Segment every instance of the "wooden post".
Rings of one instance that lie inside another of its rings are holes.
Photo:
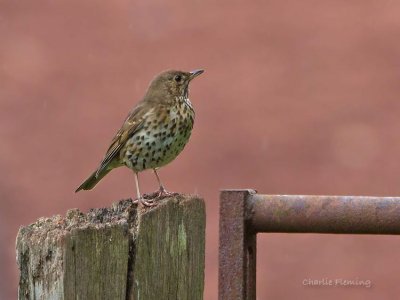
[[[137,212],[137,205],[130,200],[123,200],[114,204],[110,208],[94,209],[85,214],[76,209],[68,211],[66,217],[57,216],[50,218],[42,218],[33,224],[20,228],[17,239],[17,259],[20,271],[19,292],[19,299],[61,299],[65,300],[74,299],[138,299],[203,299],[205,230],[205,210],[204,201],[198,197],[179,195],[161,200],[156,207]]]

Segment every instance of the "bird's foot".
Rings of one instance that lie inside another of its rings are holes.
[[[173,196],[179,193],[171,192],[167,191],[164,187],[162,187],[155,193],[157,193],[157,197],[168,197]]]
[[[152,199],[145,199],[143,196],[138,199],[133,200],[132,202],[135,204],[141,204],[146,207],[152,207],[157,205],[157,203]]]
[[[158,191],[154,192],[148,196],[151,196],[151,198],[155,198],[157,199],[169,197],[174,196],[179,194],[175,192],[170,192],[165,189],[164,187],[160,187],[160,189]]]

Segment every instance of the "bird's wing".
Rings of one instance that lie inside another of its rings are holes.
[[[153,109],[147,110],[143,105],[139,104],[128,116],[122,126],[113,139],[110,146],[107,151],[105,156],[96,172],[96,176],[108,166],[119,153],[121,149],[125,144],[127,140],[144,126],[145,121],[149,115],[153,113]]]

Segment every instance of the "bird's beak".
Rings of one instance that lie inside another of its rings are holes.
[[[204,70],[200,69],[192,71],[190,73],[190,80],[191,80],[198,76],[204,72]]]

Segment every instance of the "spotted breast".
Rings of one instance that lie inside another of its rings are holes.
[[[176,97],[176,102],[171,105],[161,105],[155,109],[148,112],[144,117],[144,126],[132,136],[121,150],[121,161],[128,167],[138,172],[147,169],[152,169],[162,167],[175,159],[184,148],[190,137],[193,126],[195,114],[189,98],[185,97]]]

